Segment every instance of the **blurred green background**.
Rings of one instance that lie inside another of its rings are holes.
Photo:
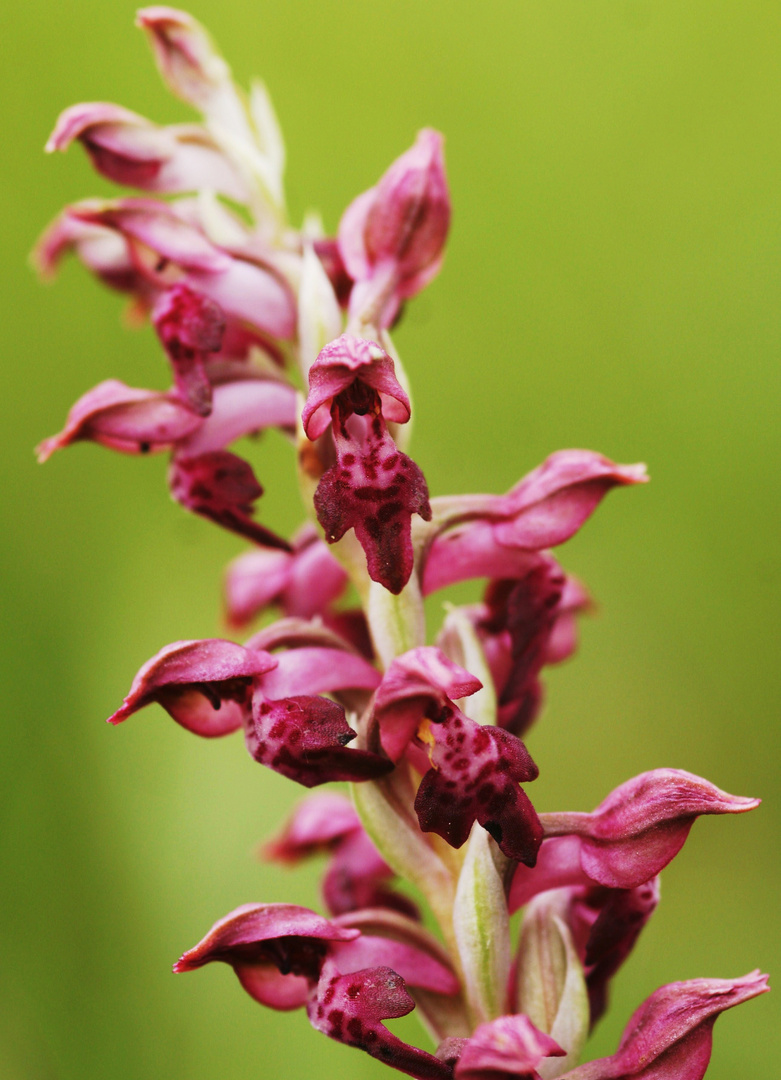
[[[575,661],[548,675],[548,708],[528,742],[543,772],[532,793],[539,809],[590,809],[619,782],[649,767],[686,767],[737,794],[764,796],[765,805],[749,817],[702,820],[663,880],[663,903],[615,985],[612,1008],[593,1039],[592,1056],[611,1052],[632,1009],[660,983],[699,976],[737,976],[758,965],[779,973],[778,520],[781,257],[781,12],[767,0],[544,0],[373,0],[228,0],[220,5],[199,0],[191,8],[211,29],[242,83],[258,72],[270,87],[287,138],[289,197],[294,220],[318,205],[332,230],[349,199],[370,185],[426,124],[444,131],[456,215],[441,278],[412,305],[395,338],[414,384],[416,413],[413,451],[435,493],[504,489],[555,448],[583,445],[622,461],[647,460],[652,486],[614,494],[561,556],[600,601]],[[210,744],[181,731],[156,707],[115,731],[104,725],[142,662],[169,640],[219,634],[219,574],[242,543],[175,508],[164,491],[164,459],[135,460],[83,444],[38,469],[31,447],[60,427],[75,397],[105,377],[162,388],[167,373],[151,334],[121,328],[120,302],[70,262],[54,287],[40,287],[24,261],[33,240],[65,201],[110,191],[78,151],[46,160],[41,149],[60,109],[82,100],[114,100],[162,122],[188,119],[188,110],[164,92],[128,0],[30,1],[1,10],[3,115],[2,230],[3,368],[5,639],[1,776],[0,1075],[6,1080],[381,1077],[383,1067],[312,1032],[302,1015],[267,1013],[247,998],[225,966],[174,979],[169,964],[238,903],[271,899],[317,905],[316,870],[268,871],[254,857],[255,845],[278,826],[300,791],[247,758],[239,736]],[[779,1051],[778,1008],[771,994],[719,1020],[709,1080],[775,1076]],[[257,452],[264,522],[287,531],[300,520],[287,447],[271,437]]]

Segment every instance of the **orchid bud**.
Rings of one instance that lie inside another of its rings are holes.
[[[154,6],[138,10],[136,24],[146,32],[162,77],[174,94],[201,111],[209,121],[246,138],[251,137],[246,112],[232,81],[229,67],[217,51],[205,29],[188,13],[170,7]]]
[[[438,273],[449,226],[451,209],[444,167],[441,134],[425,128],[419,134],[413,147],[395,161],[377,185],[357,198],[344,213],[339,230],[339,246],[348,272],[357,283],[350,300],[350,316],[385,327],[391,323],[402,300],[415,295]]]
[[[566,1052],[566,1058],[543,1063],[539,1068],[540,1076],[545,1080],[558,1077],[577,1062],[589,1032],[589,1004],[583,970],[566,918],[569,896],[566,889],[544,893],[529,904],[524,915],[515,967],[517,1008],[529,1017],[540,1030],[550,1035]]]

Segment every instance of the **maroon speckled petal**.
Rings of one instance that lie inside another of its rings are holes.
[[[173,497],[189,510],[263,546],[289,550],[291,545],[252,518],[254,503],[263,493],[250,465],[239,456],[220,449],[191,457],[177,456],[172,461],[169,473],[169,484]]]
[[[338,461],[321,478],[314,499],[315,509],[329,544],[338,540],[352,527],[366,554],[369,576],[397,595],[409,579],[414,564],[411,536],[411,517],[414,512],[429,521],[431,513],[426,482],[422,472],[412,459],[399,451],[385,429],[380,417],[376,416],[363,426],[362,438],[337,438]]]
[[[592,1027],[601,1017],[607,1006],[609,983],[632,951],[640,934],[653,913],[659,901],[659,876],[640,886],[630,890],[597,888],[579,891],[573,900],[570,918],[574,928],[576,940],[584,934],[577,932],[578,923],[588,928],[583,956],[590,1007],[590,1019]]]
[[[400,975],[388,967],[369,968],[343,976],[333,962],[326,962],[317,989],[308,1006],[309,1019],[315,1029],[338,1041],[363,1050],[389,1066],[421,1080],[451,1080],[451,1072],[448,1066],[431,1055],[401,1041],[382,1024],[382,1020],[407,1015],[415,1006]]]
[[[206,416],[211,412],[212,402],[211,386],[204,365],[206,354],[220,351],[226,323],[224,314],[218,304],[183,284],[178,284],[165,291],[155,305],[151,318],[171,364],[176,385],[184,401],[199,415]]]
[[[343,708],[327,698],[310,696],[295,696],[279,700],[268,700],[256,693],[253,703],[253,717],[245,732],[248,749],[255,760],[307,787],[313,787],[329,781],[361,781],[385,775],[393,769],[393,762],[381,755],[363,750],[349,748],[348,744],[356,737],[346,720]]]
[[[521,740],[501,729],[479,725],[457,711],[452,718],[430,728],[435,741],[431,754],[432,767],[423,777],[415,801],[415,807],[422,831],[436,833],[457,849],[465,842],[475,821],[485,828],[508,857],[530,866],[534,865],[543,836],[542,827],[533,806],[518,784],[536,779],[538,770]]]

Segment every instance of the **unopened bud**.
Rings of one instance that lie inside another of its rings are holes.
[[[543,1061],[538,1070],[543,1080],[559,1077],[576,1064],[589,1030],[589,1005],[583,970],[565,916],[569,895],[568,890],[556,890],[542,894],[529,904],[523,921],[517,961],[517,1009],[528,1016],[539,1029],[552,1037],[566,1052],[566,1057]]]

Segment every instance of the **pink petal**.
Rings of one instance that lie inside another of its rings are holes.
[[[303,646],[280,654],[276,657],[278,662],[276,667],[266,675],[260,687],[265,697],[277,699],[302,694],[306,695],[337,692],[352,689],[372,691],[379,685],[381,679],[380,672],[361,656],[341,649]]]
[[[340,972],[347,974],[368,967],[390,967],[411,986],[447,995],[456,995],[460,989],[460,984],[452,969],[422,950],[408,943],[363,933],[360,938],[333,946],[331,953]]]
[[[539,549],[557,545],[570,538],[590,516],[610,489],[618,485],[630,485],[647,481],[643,465],[624,466],[616,465],[607,458],[589,451],[567,450],[553,454],[506,495],[497,497],[493,510],[499,519],[496,529],[497,542],[515,547]]]
[[[212,391],[212,409],[210,415],[194,435],[182,445],[182,452],[187,456],[195,456],[224,449],[239,438],[273,427],[288,429],[294,427],[296,420],[296,391],[286,384],[268,380],[241,380],[214,387]]]
[[[508,899],[508,906],[510,915],[526,904],[536,895],[546,890],[578,885],[593,885],[592,881],[583,870],[580,863],[581,842],[579,838],[574,836],[562,836],[544,840],[539,850],[536,865],[530,868],[521,864],[517,866],[513,876]]]
[[[713,1025],[721,1012],[767,991],[767,977],[757,971],[733,980],[699,979],[669,984],[660,988],[640,1006],[629,1021],[616,1053],[611,1057],[592,1061],[566,1073],[562,1080],[703,1080],[710,1058]]]
[[[277,273],[255,262],[233,256],[212,244],[203,233],[168,204],[142,198],[127,198],[113,201],[85,201],[70,208],[70,213],[83,222],[115,230],[130,242],[137,268],[146,275],[151,284],[161,288],[172,283],[160,275],[169,263],[182,274],[184,282],[220,305],[227,315],[247,322],[276,337],[289,338],[294,334],[296,325],[295,302],[289,287]],[[155,256],[151,261],[144,257],[144,249]]]
[[[335,841],[342,840],[351,833],[362,828],[357,812],[348,798],[334,792],[322,792],[307,797],[300,801],[280,834],[263,846],[264,857],[280,862],[294,864],[320,850],[327,850]]]
[[[331,421],[330,411],[333,400],[357,381],[379,393],[383,415],[386,421],[405,423],[410,419],[410,405],[408,397],[396,378],[393,359],[375,342],[345,334],[326,345],[319,354],[309,372],[310,391],[301,417],[306,435],[313,440],[323,434]]]
[[[47,151],[65,151],[76,138],[82,142],[97,171],[114,182],[152,192],[175,194],[203,189],[216,191],[239,202],[247,202],[247,189],[237,172],[204,128],[194,125],[160,127],[127,109],[108,103],[85,103],[69,107],[62,113],[46,146]]]
[[[455,1069],[455,1080],[502,1080],[506,1077],[518,1077],[524,1080],[538,1080],[537,1068],[545,1058],[562,1056],[566,1053],[552,1038],[538,1029],[527,1016],[520,1014],[504,1016],[479,1026],[462,1048]]]
[[[382,747],[392,760],[398,761],[424,718],[440,717],[454,712],[453,701],[476,693],[482,686],[480,681],[452,661],[438,647],[424,646],[409,651],[393,660],[385,674],[375,696],[372,719],[378,724]]]
[[[305,1005],[310,987],[316,983],[328,948],[334,943],[359,937],[360,931],[342,927],[305,908],[286,904],[248,904],[237,909],[216,923],[201,942],[182,956],[173,967],[177,973],[195,970],[213,961],[222,961],[231,965],[248,993],[261,1003],[277,1009],[287,1010]]]
[[[209,639],[201,641],[181,641],[168,645],[143,665],[134,679],[131,688],[122,705],[107,721],[116,725],[153,701],[159,702],[178,723],[197,734],[207,737],[220,736],[239,729],[250,709],[250,695],[253,678],[271,670],[277,661],[267,654],[248,650],[239,645],[220,639]]]
[[[43,441],[37,449],[38,461],[44,462],[56,451],[78,441],[93,441],[121,452],[135,454],[166,450],[197,430],[204,421],[176,396],[132,388],[117,380],[106,380],[82,396],[70,410],[65,428],[57,435]]]

